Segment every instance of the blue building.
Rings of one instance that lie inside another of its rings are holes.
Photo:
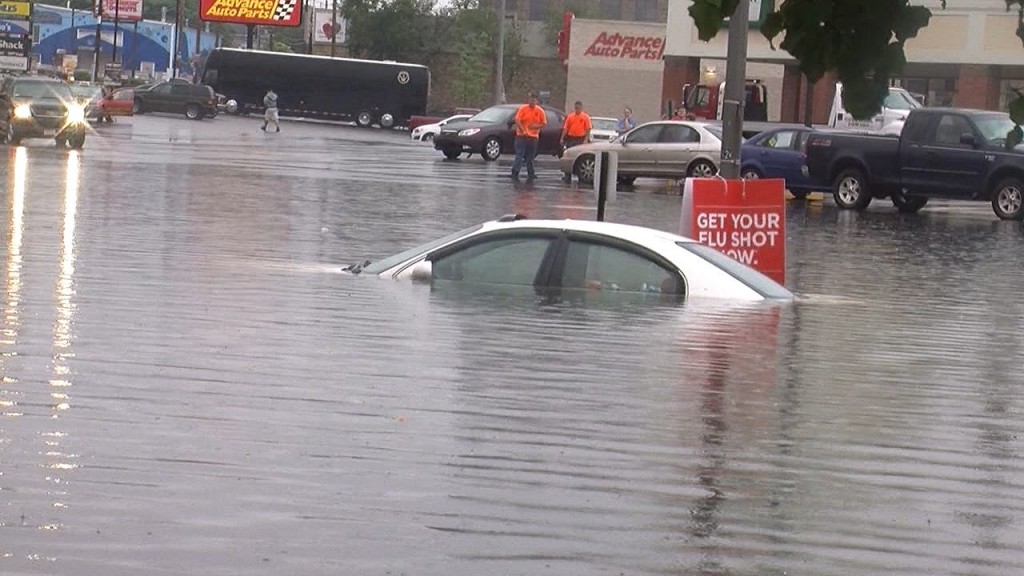
[[[78,69],[92,70],[93,55],[96,44],[96,18],[92,12],[39,4],[35,4],[33,14],[33,40],[32,53],[38,56],[41,65],[59,65],[63,54],[79,55]],[[139,71],[143,63],[152,63],[154,73],[164,73],[170,69],[173,29],[173,23],[144,20],[140,22],[119,22],[117,29],[117,59],[123,71]],[[192,75],[197,62],[202,62],[207,54],[216,46],[217,40],[213,33],[201,32],[197,50],[195,29],[182,28],[180,35],[178,54],[178,71],[184,75]],[[101,24],[99,41],[100,65],[113,62],[115,25],[113,18],[104,18]]]

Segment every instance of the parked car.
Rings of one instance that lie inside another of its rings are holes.
[[[181,113],[190,119],[198,120],[208,117],[217,116],[217,103],[215,93],[211,87],[201,84],[193,84],[187,81],[179,79],[169,81],[160,83],[148,89],[134,91],[134,101],[133,114],[141,114],[151,112]]]
[[[605,151],[618,153],[618,181],[629,185],[638,177],[674,178],[711,176],[717,173],[721,144],[720,129],[716,126],[700,122],[664,120],[644,123],[610,142],[594,142],[573,147],[566,150],[560,161],[560,168],[567,178],[574,174],[583,184],[593,183],[597,155]]]
[[[473,115],[467,114],[456,114],[435,123],[421,125],[411,130],[411,139],[415,141],[431,141],[440,131],[443,127],[450,123],[470,118]]]
[[[619,136],[617,128],[618,121],[616,118],[600,117],[591,117],[592,130],[591,131],[591,141],[609,141],[613,140]]]
[[[454,107],[449,114],[441,116],[423,115],[414,115],[410,117],[408,127],[410,131],[415,129],[420,126],[437,123],[451,115],[466,115],[471,116],[480,112],[480,108],[464,107]]]
[[[66,144],[75,149],[83,148],[86,139],[87,123],[85,116],[85,107],[78,102],[65,81],[37,76],[6,77],[0,83],[0,122],[3,128],[0,137],[11,145],[18,145],[25,138],[53,138],[58,146]]]
[[[105,95],[100,101],[99,106],[111,122],[115,116],[127,116],[129,117],[133,115],[135,90],[129,87],[116,89]]]
[[[514,115],[521,104],[507,104],[490,107],[465,120],[452,122],[445,126],[434,139],[434,148],[442,152],[447,159],[456,159],[463,153],[471,154],[478,153],[487,161],[495,161],[503,154],[514,154]],[[564,112],[542,105],[546,116],[547,125],[540,131],[540,139],[538,145],[538,155],[547,155],[560,156],[562,152],[560,137],[565,117]]]
[[[90,121],[103,121],[105,116],[99,104],[104,95],[103,87],[99,85],[86,82],[81,82],[69,85],[73,94],[85,107],[85,111],[86,119]]]
[[[1024,220],[1024,150],[1020,147],[1010,150],[1005,149],[1005,137],[1015,125],[1006,113],[988,111],[948,108],[917,108],[910,111],[900,136],[894,136],[832,132],[811,134],[807,142],[807,175],[831,187],[836,204],[843,209],[863,210],[876,198],[890,197],[897,210],[911,213],[920,210],[931,197],[986,200],[990,202],[996,215],[1003,220]]]
[[[812,128],[801,127],[797,128],[780,128],[767,131],[754,136],[742,143],[740,176],[745,179],[770,178],[781,178],[785,180],[787,189],[797,198],[805,198],[810,192],[828,190],[828,186],[814,181],[803,170],[806,163],[806,157],[803,148],[808,136],[816,131]]]
[[[496,286],[520,286],[539,291],[554,289],[588,291],[650,292],[682,299],[698,297],[721,298],[751,301],[793,299],[793,294],[774,280],[712,248],[685,237],[645,227],[589,220],[534,220],[510,214],[497,220],[479,224],[374,263],[365,262],[343,269],[351,273],[440,284],[454,282]]]

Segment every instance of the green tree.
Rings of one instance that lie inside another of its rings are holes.
[[[349,23],[347,44],[353,55],[373,59],[387,59],[416,62],[424,60],[426,48],[432,44],[429,38],[435,27],[434,2],[429,0],[346,0],[341,11]]]
[[[768,17],[760,30],[770,42],[785,34],[778,46],[797,59],[801,71],[812,81],[817,81],[830,71],[834,71],[844,86],[843,95],[844,107],[856,118],[865,119],[877,113],[887,92],[891,77],[901,71],[906,62],[904,44],[929,23],[932,13],[927,7],[910,5],[909,0],[783,0]],[[693,0],[688,12],[696,23],[700,40],[709,41],[722,29],[724,20],[735,11],[739,0]],[[1017,90],[1017,97],[1009,106],[1010,117],[1018,125],[1008,136],[1006,146],[1012,147],[1021,142],[1024,133],[1020,126],[1024,121],[1024,94]],[[1006,0],[1007,10],[1016,8],[1019,18],[1017,35],[1024,43],[1024,0]]]
[[[554,49],[557,45],[557,36],[563,25],[563,14],[570,11],[577,18],[586,19],[599,17],[598,12],[592,8],[592,6],[580,0],[569,0],[560,6],[552,5],[547,11],[543,27],[546,41]]]
[[[492,53],[489,36],[484,31],[464,36],[458,45],[459,57],[456,69],[458,78],[453,82],[452,90],[461,106],[476,106],[483,102],[487,95],[487,81],[491,68],[486,61]]]

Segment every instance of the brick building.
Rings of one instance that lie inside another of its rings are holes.
[[[938,0],[921,1],[933,11],[931,22],[917,37],[907,42],[906,53],[908,61],[902,77],[895,81],[911,92],[924,95],[926,104],[989,109],[1005,109],[1013,88],[1024,88],[1024,47],[1016,34],[1018,14],[1006,10],[1005,0],[976,0],[952,3],[943,11]],[[709,42],[700,41],[688,11],[689,2],[680,1],[669,4],[667,22],[664,98],[673,97],[675,87],[686,83],[715,82],[724,79],[728,37],[725,29]],[[804,118],[804,106],[807,83],[798,70],[795,62],[785,51],[773,50],[756,28],[760,15],[774,8],[775,0],[751,0],[753,28],[749,37],[747,77],[763,79],[769,90],[769,120],[800,121]],[[834,91],[834,80],[829,78],[812,86],[812,116],[815,122],[826,122]]]

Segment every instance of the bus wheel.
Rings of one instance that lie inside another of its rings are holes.
[[[386,114],[382,114],[379,120],[379,125],[383,128],[390,128],[394,127],[395,121],[393,115],[388,113],[384,113]]]
[[[363,110],[359,112],[356,118],[356,122],[359,127],[366,128],[370,127],[372,123],[373,119],[372,114],[368,111]]]

